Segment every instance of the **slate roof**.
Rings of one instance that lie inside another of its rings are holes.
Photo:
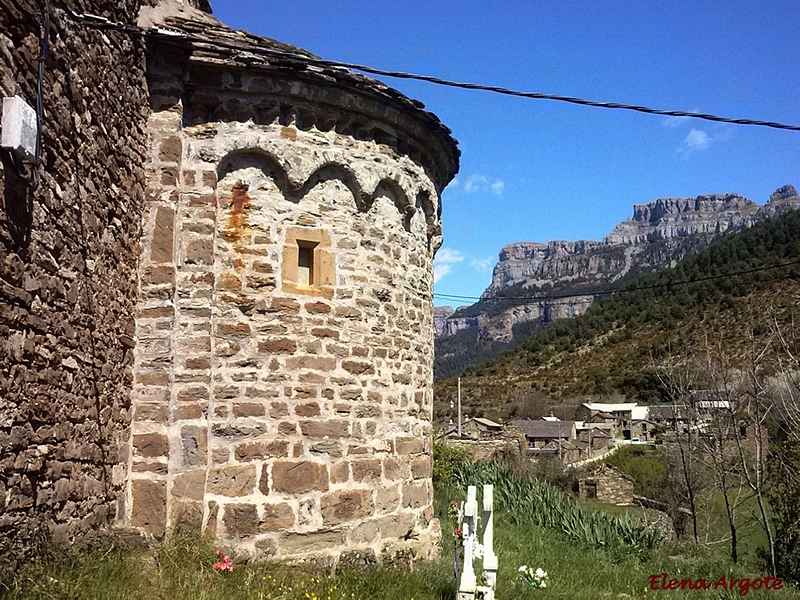
[[[171,42],[179,45],[189,43],[192,48],[192,57],[214,63],[254,70],[265,69],[324,85],[341,87],[353,92],[360,92],[417,118],[423,127],[438,139],[448,158],[449,164],[446,183],[458,173],[460,153],[457,141],[452,137],[450,128],[443,124],[435,114],[426,110],[424,104],[377,80],[343,67],[314,65],[307,63],[302,59],[320,59],[316,55],[296,46],[245,31],[232,29],[207,13],[195,9],[178,13],[164,14],[159,17],[160,27],[195,36],[194,40],[182,40],[177,36]],[[260,53],[259,50],[278,51],[295,56],[279,56]],[[251,47],[253,51],[239,48],[223,47],[218,43]],[[198,41],[201,37],[209,42]]]
[[[564,438],[569,439],[575,422],[571,421],[515,420],[510,424],[519,427],[527,438]]]

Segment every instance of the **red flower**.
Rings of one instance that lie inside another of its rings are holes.
[[[233,565],[230,557],[225,554],[218,548],[216,548],[215,553],[219,560],[215,561],[212,566],[216,571],[222,571],[233,572]]]

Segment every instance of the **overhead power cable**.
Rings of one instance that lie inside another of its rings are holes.
[[[710,281],[728,278],[737,276],[787,267],[800,264],[800,259],[788,262],[774,265],[758,267],[722,274],[681,281],[671,281],[663,283],[635,286],[616,289],[588,291],[580,293],[573,293],[542,295],[496,296],[485,297],[447,294],[433,292],[434,296],[441,299],[454,300],[468,300],[490,302],[515,301],[515,305],[540,302],[548,302],[574,298],[585,299],[584,302],[593,302],[596,298],[653,289],[680,287]],[[591,300],[586,297],[593,296]]]
[[[698,119],[731,124],[759,126],[783,130],[800,131],[800,125],[789,124],[745,118],[734,118],[705,113],[647,107],[642,105],[592,100],[578,97],[540,92],[523,91],[492,85],[469,82],[460,82],[433,76],[383,69],[357,63],[313,58],[306,55],[266,48],[248,44],[235,44],[177,30],[160,27],[143,28],[112,21],[96,15],[82,14],[66,10],[71,19],[88,27],[99,29],[113,29],[152,38],[175,41],[179,39],[221,48],[288,60],[296,67],[297,63],[324,68],[344,68],[387,77],[424,81],[433,84],[469,90],[479,90],[506,95],[534,99],[542,99],[600,108],[626,110],[655,115]]]

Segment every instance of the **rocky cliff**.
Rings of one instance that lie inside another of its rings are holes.
[[[507,343],[513,341],[513,326],[536,321],[544,323],[582,314],[593,301],[595,293],[625,278],[669,264],[697,251],[723,235],[749,227],[757,221],[800,206],[800,199],[794,186],[785,185],[772,194],[768,203],[761,205],[734,193],[701,195],[693,198],[662,198],[634,206],[632,218],[620,223],[601,241],[580,241],[518,242],[503,246],[493,271],[492,282],[475,305],[458,309],[448,314],[444,307],[439,308],[441,318],[437,320],[437,334],[443,339],[464,330],[475,329],[481,339]]]

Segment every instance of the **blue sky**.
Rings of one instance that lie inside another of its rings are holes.
[[[277,3],[248,0],[211,0],[215,16],[230,25],[300,46],[325,58],[527,90],[731,116],[800,124],[800,6],[796,0],[603,0],[453,1],[359,2],[300,0]],[[461,172],[443,194],[443,243],[436,260],[436,293],[479,296],[489,281],[500,247],[515,240],[600,239],[632,212],[632,205],[661,197],[735,191],[763,205],[776,188],[788,182],[800,188],[800,133],[663,117],[441,87],[427,83],[385,78],[386,83],[421,101],[451,128],[462,149]],[[437,297],[435,304],[455,304]]]

